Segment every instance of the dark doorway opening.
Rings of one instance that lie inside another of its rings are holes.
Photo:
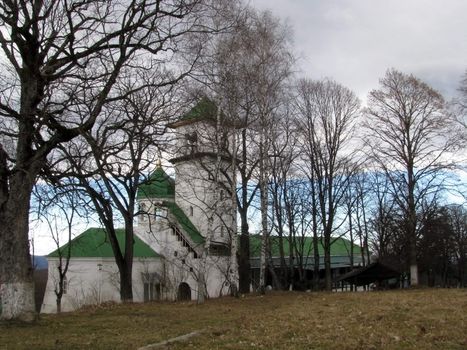
[[[178,298],[176,298],[180,301],[184,301],[191,300],[191,289],[189,285],[186,283],[184,282],[180,284],[178,290]]]

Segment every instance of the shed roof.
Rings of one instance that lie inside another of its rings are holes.
[[[379,262],[375,262],[369,265],[352,271],[339,277],[336,281],[346,281],[352,284],[360,286],[361,285],[367,285],[371,283],[379,281],[380,282],[385,280],[399,277],[401,273],[392,268],[385,265]]]
[[[106,229],[100,228],[89,228],[71,241],[60,248],[61,252],[66,252],[68,248],[69,244],[71,244],[71,257],[79,258],[92,257],[98,257],[109,258],[114,257],[111,245],[107,237]],[[151,257],[159,257],[159,255],[148,245],[135,235],[133,248],[134,250],[134,257],[144,258]],[[116,232],[119,245],[122,250],[125,248],[125,233],[124,229],[117,229]],[[57,249],[48,255],[48,257],[59,257],[59,250]]]

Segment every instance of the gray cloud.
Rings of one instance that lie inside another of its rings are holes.
[[[270,9],[275,15],[285,19],[293,27],[296,52],[300,59],[300,65],[304,75],[314,78],[330,77],[351,88],[361,97],[365,97],[370,90],[378,87],[378,79],[383,76],[387,69],[393,67],[406,73],[412,73],[424,80],[449,98],[455,94],[460,78],[467,67],[467,25],[464,17],[467,12],[467,1],[461,0],[390,0],[251,0],[251,5],[261,9]]]

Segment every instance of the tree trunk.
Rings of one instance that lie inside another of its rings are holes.
[[[241,222],[240,248],[238,252],[238,260],[239,282],[239,293],[250,293],[250,267],[249,252],[250,248],[249,235],[248,231],[249,227],[247,222],[246,213],[240,213]]]
[[[120,271],[121,289],[120,293],[122,302],[133,302],[132,279],[132,272],[134,249],[134,238],[133,221],[131,218],[127,218],[125,225],[125,249],[124,258],[120,265],[119,269]]]
[[[9,193],[2,193],[1,197],[0,224],[0,296],[2,313],[0,319],[5,320],[18,320],[28,322],[32,321],[36,318],[34,293],[33,270],[29,250],[28,237],[29,227],[28,222],[31,191],[35,176],[19,171],[10,177],[9,183],[10,187]]]
[[[466,258],[464,252],[463,254],[463,249],[461,245],[460,250],[461,248],[460,257],[458,263],[458,270],[460,282],[460,286],[461,288],[466,286],[465,278],[465,274]]]
[[[311,196],[312,212],[313,234],[313,260],[314,264],[313,273],[313,289],[317,292],[320,288],[319,284],[320,280],[319,272],[320,274],[320,261],[319,250],[318,243],[319,245],[318,232],[318,212],[316,196],[315,181],[314,175],[312,173],[311,184]]]
[[[107,237],[111,245],[117,267],[119,271],[120,283],[120,298],[122,302],[133,302],[132,279],[133,253],[134,237],[133,222],[131,218],[125,218],[125,248],[122,254],[123,247],[120,247],[117,237],[116,230],[113,223],[114,218],[112,212],[109,208],[105,208],[98,205],[99,201],[94,196],[95,208],[106,230]]]
[[[417,252],[416,245],[416,241],[414,237],[410,237],[409,248],[409,255],[410,277],[410,285],[413,286],[418,286],[419,282],[418,275]]]
[[[268,189],[266,169],[266,154],[264,140],[264,130],[261,131],[260,152],[260,199],[261,221],[261,238],[262,236],[261,243],[260,270],[259,292],[263,294],[265,293],[266,281],[266,253],[268,241],[268,222],[267,224],[268,216]]]
[[[317,230],[314,230],[313,235],[313,259],[314,263],[313,272],[313,289],[317,292],[320,288],[319,284],[320,280],[320,261],[319,250],[318,246],[319,242],[318,237]]]
[[[414,171],[413,166],[411,161],[407,168],[408,186],[408,222],[407,233],[409,241],[409,255],[410,277],[411,286],[418,286],[419,284],[418,268],[417,255],[417,217],[415,199],[415,188]]]
[[[198,275],[197,286],[198,287],[197,294],[197,303],[202,305],[205,301],[206,297],[206,292],[205,271],[205,263],[201,262],[201,265],[200,270]],[[204,256],[203,259],[206,259],[206,256]]]
[[[271,276],[272,281],[272,285],[275,289],[279,290],[283,290],[283,287],[281,282],[274,268],[273,261],[271,254],[269,252],[267,267],[269,272]]]
[[[350,246],[349,259],[350,265],[350,269],[353,270],[354,268],[354,241],[353,228],[352,213],[351,206],[352,208],[352,203],[348,201],[347,203],[347,207],[348,213],[347,213],[349,220],[349,226]],[[353,284],[350,285],[350,290],[353,291]],[[361,233],[360,231],[360,235],[361,237]]]
[[[332,289],[332,277],[331,262],[330,245],[327,238],[325,238],[325,246],[324,251],[325,276],[325,287],[326,291],[331,291]]]
[[[132,283],[132,268],[131,264],[125,263],[121,268],[121,270],[119,267],[120,273],[120,297],[122,302],[132,302],[133,300]]]
[[[61,313],[62,310],[61,305],[62,297],[62,293],[58,293],[60,294],[56,294],[56,305],[57,313]]]
[[[283,231],[279,225],[281,225],[281,222],[278,226],[278,242],[279,246],[280,264],[280,289],[286,289],[291,282],[289,277],[287,265],[285,259],[284,245]],[[289,248],[290,250],[290,245]]]
[[[276,213],[277,229],[278,239],[278,243],[280,262],[280,281],[281,285],[277,288],[283,289],[287,288],[291,284],[291,280],[289,277],[288,268],[285,260],[284,243],[283,216],[282,208],[279,203],[278,196],[278,190],[276,184],[273,192],[274,200],[274,204],[273,209]],[[290,212],[290,207],[286,201],[285,204],[287,213]],[[289,250],[292,248],[289,244]]]
[[[238,207],[241,223],[241,231],[238,255],[239,293],[249,293],[250,291],[250,247],[249,236],[248,211],[249,204],[248,203],[248,179],[246,174],[247,154],[247,147],[246,140],[247,142],[246,129],[243,129],[241,137],[242,147],[241,151],[242,153],[242,164],[239,170],[241,177],[241,196],[239,200],[240,205]]]
[[[31,194],[38,173],[45,163],[46,153],[42,156],[35,154],[32,145],[32,139],[35,128],[32,117],[36,111],[37,103],[37,97],[42,92],[40,84],[28,70],[24,70],[21,79],[21,85],[20,114],[23,119],[19,121],[18,130],[18,138],[16,148],[16,161],[14,169],[9,169],[7,161],[7,155],[0,144],[0,275],[0,297],[2,305],[2,312],[0,319],[9,320],[14,319],[27,322],[31,322],[36,318],[34,293],[33,270],[29,249],[29,214]]]

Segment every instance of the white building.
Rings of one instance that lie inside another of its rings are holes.
[[[176,136],[176,155],[171,161],[175,169],[175,180],[168,176],[159,163],[148,182],[138,188],[139,213],[135,229],[133,277],[133,301],[140,302],[160,299],[171,300],[182,300],[221,296],[229,293],[231,286],[237,284],[235,253],[236,217],[235,202],[232,198],[228,178],[232,172],[231,160],[226,151],[229,139],[218,137],[215,106],[207,100],[202,100],[196,107],[171,126]],[[120,301],[118,271],[104,229],[89,229],[71,241],[71,260],[66,282],[66,292],[62,299],[62,311],[73,310],[83,305],[111,301]],[[56,297],[54,291],[58,278],[58,251],[48,255],[49,267],[49,276],[41,312],[56,312]],[[124,242],[124,233],[122,229],[118,233],[120,242]]]

